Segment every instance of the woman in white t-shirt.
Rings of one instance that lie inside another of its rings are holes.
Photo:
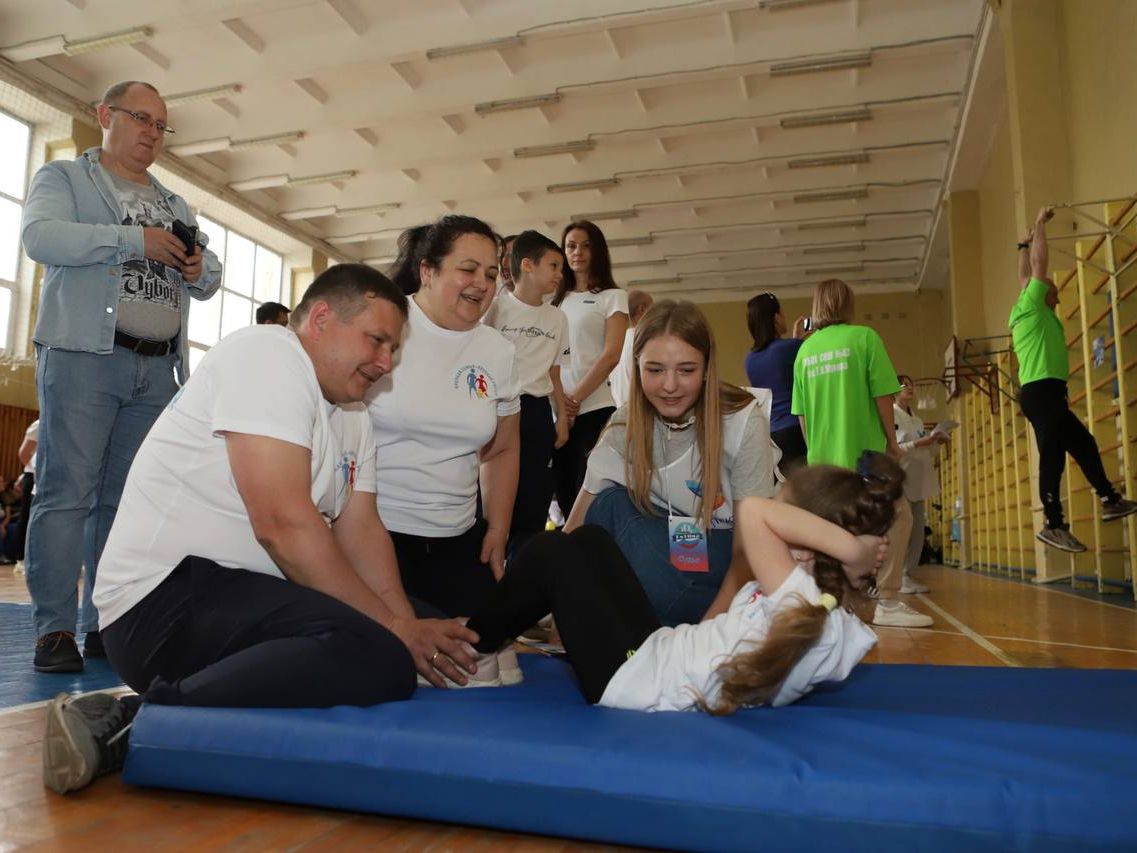
[[[651,711],[705,710],[720,715],[758,704],[780,706],[795,701],[821,683],[843,680],[877,641],[876,634],[850,611],[886,550],[881,535],[888,529],[902,490],[900,467],[886,455],[866,453],[855,471],[826,465],[797,469],[777,500],[746,498],[738,506],[738,539],[742,542],[746,577],[725,611],[698,624],[662,627],[623,553],[604,530],[587,524],[569,534],[541,533],[530,542],[482,608],[466,624],[480,636],[475,648],[492,664],[493,653],[542,614],[551,611],[586,701],[604,706]]]
[[[617,410],[589,458],[586,476],[565,528],[566,532],[586,522],[604,527],[615,538],[634,569],[660,620],[668,625],[697,621],[726,607],[735,591],[723,586],[731,565],[744,562],[739,543],[731,539],[737,502],[748,496],[773,497],[778,453],[769,432],[769,392],[740,388],[718,379],[714,339],[707,319],[694,303],[666,300],[655,303],[637,324],[633,345],[634,364],[628,405]],[[685,531],[690,540],[684,548],[672,547],[676,536]]]
[[[519,390],[512,345],[498,331],[478,323],[494,298],[498,269],[498,245],[492,228],[476,218],[453,215],[403,233],[399,240],[400,254],[390,276],[412,298],[397,369],[375,383],[367,399],[377,447],[377,503],[380,517],[391,533],[406,594],[430,603],[452,616],[470,613],[501,577],[518,475]]]
[[[616,285],[612,277],[609,250],[602,231],[593,223],[579,219],[564,228],[561,244],[566,263],[562,282],[553,299],[553,304],[559,306],[569,319],[570,362],[562,369],[562,381],[571,428],[569,439],[554,455],[555,496],[561,511],[567,515],[584,480],[587,458],[615,407],[609,387],[609,376],[619,362],[628,322],[627,293]]]
[[[897,442],[901,452],[900,463],[906,474],[904,494],[912,510],[913,522],[904,562],[904,568],[900,592],[904,594],[927,593],[930,589],[916,580],[910,573],[918,566],[924,540],[927,499],[940,494],[939,483],[935,470],[933,456],[942,442],[947,444],[948,436],[937,433],[927,434],[921,419],[912,413],[910,405],[915,390],[912,378],[903,374],[898,376],[901,387],[894,400],[894,417]]]

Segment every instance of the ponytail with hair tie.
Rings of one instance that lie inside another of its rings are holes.
[[[718,700],[713,706],[700,699],[698,707],[715,715],[732,714],[737,708],[770,702],[793,668],[821,636],[828,617],[838,606],[854,609],[865,601],[861,592],[852,587],[838,559],[817,550],[813,568],[813,577],[821,593],[816,603],[805,602],[778,610],[761,645],[734,655],[718,668],[723,684]],[[840,526],[854,535],[884,535],[893,522],[896,502],[903,496],[904,473],[896,461],[884,453],[865,451],[857,461],[856,471],[834,466],[818,465],[798,467],[790,476],[785,493],[787,502]]]

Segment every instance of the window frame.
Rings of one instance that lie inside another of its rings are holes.
[[[198,220],[204,219],[211,225],[225,232],[225,257],[220,258],[223,266],[222,285],[210,299],[220,301],[217,317],[217,339],[211,343],[192,337],[187,330],[187,343],[192,357],[194,351],[205,353],[223,338],[225,302],[226,295],[231,293],[233,297],[248,300],[251,306],[247,325],[255,324],[255,314],[258,307],[266,301],[283,301],[287,268],[284,254],[229,226],[199,211],[195,211]],[[230,245],[230,238],[234,235],[248,242],[253,246],[252,278],[248,295],[227,284],[225,277],[228,266],[226,262]],[[275,299],[263,300],[256,299],[257,277],[257,256],[259,251],[267,252],[279,260],[278,288]]]
[[[16,260],[12,281],[0,276],[0,287],[9,292],[7,321],[2,330],[4,340],[0,344],[0,352],[10,352],[12,343],[21,270],[24,260],[24,254],[18,229],[16,239]],[[22,215],[26,201],[31,178],[33,142],[35,131],[34,123],[24,119],[8,110],[0,108],[0,114],[28,129],[24,155],[25,170],[21,197],[15,197],[0,189],[0,199],[15,204]]]

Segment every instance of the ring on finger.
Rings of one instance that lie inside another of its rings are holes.
[[[440,653],[440,650],[436,650],[429,660],[430,664],[434,664]]]

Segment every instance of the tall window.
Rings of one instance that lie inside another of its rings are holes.
[[[282,256],[265,247],[204,217],[198,217],[199,228],[209,237],[209,247],[223,263],[223,286],[210,300],[191,302],[188,329],[190,344],[190,367],[192,371],[208,349],[229,333],[254,323],[256,308],[268,301],[285,302],[282,298],[284,269]]]
[[[5,113],[0,111],[0,351],[8,347],[11,330],[13,299],[20,255],[20,223],[25,196],[30,157],[31,126]]]

